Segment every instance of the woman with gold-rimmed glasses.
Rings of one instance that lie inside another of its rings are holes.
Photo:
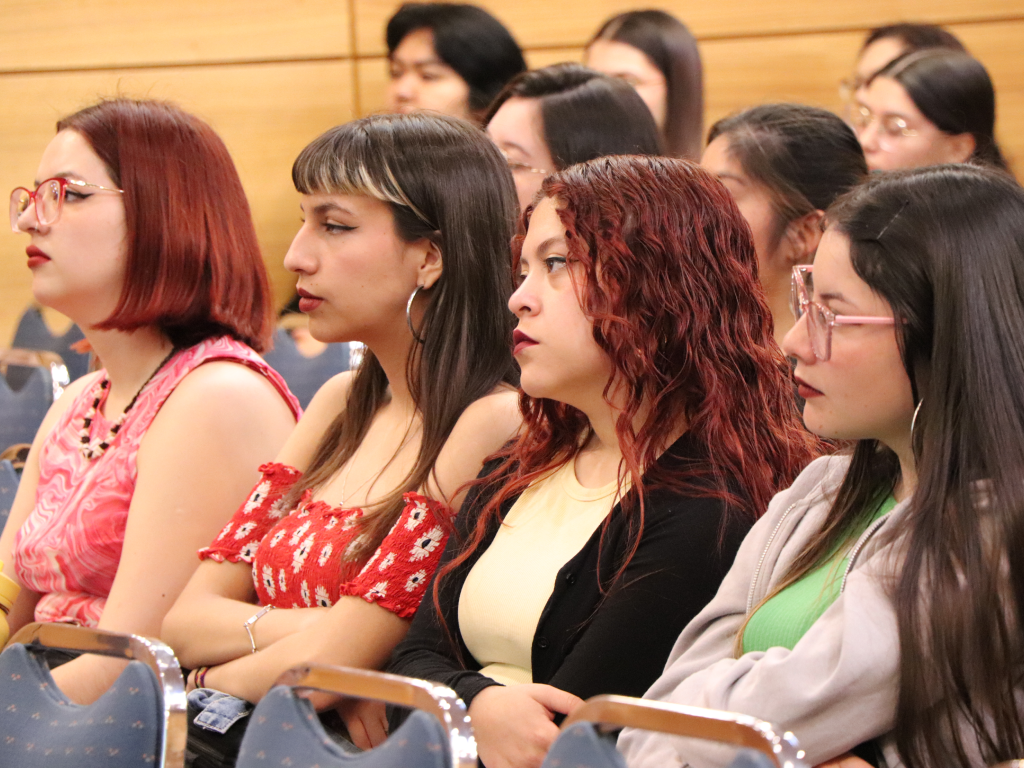
[[[859,91],[851,115],[851,120],[863,148],[870,170],[888,170],[973,161],[982,162],[1006,170],[1007,164],[994,138],[995,95],[991,80],[983,65],[966,53],[939,49],[931,49],[905,55],[892,62],[867,81]]]

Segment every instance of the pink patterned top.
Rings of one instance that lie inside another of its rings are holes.
[[[357,521],[364,515],[360,508],[347,508],[312,499],[312,491],[307,489],[293,510],[284,509],[285,496],[302,475],[297,469],[280,463],[266,463],[259,468],[263,476],[247,500],[210,546],[199,551],[200,559],[252,563],[254,585],[261,604],[280,608],[303,607],[330,607],[343,596],[354,596],[379,605],[404,619],[413,617],[439,561],[448,536],[447,527],[441,522],[450,515],[445,505],[416,493],[405,493],[403,511],[376,551],[367,559],[356,556],[362,537]]]
[[[35,620],[97,626],[119,565],[129,510],[137,476],[136,459],[141,442],[158,411],[182,379],[202,363],[221,360],[237,361],[264,375],[274,385],[297,418],[302,410],[282,378],[245,344],[226,336],[206,340],[175,354],[145,386],[109,449],[94,460],[85,459],[80,450],[80,427],[98,392],[101,375],[73,401],[42,444],[36,505],[17,534],[14,546],[14,564],[19,581],[27,588],[43,594],[35,609]],[[113,422],[98,412],[90,428],[93,437],[107,434]]]

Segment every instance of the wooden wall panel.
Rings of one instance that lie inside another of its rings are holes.
[[[727,37],[848,29],[861,30],[899,20],[928,21],[947,24],[959,21],[1024,17],[1021,0],[978,0],[968,3],[961,0],[834,0],[826,4],[816,0],[786,0],[780,3],[768,3],[751,0],[718,0],[712,3],[693,0],[660,1],[639,5],[667,10],[685,21],[698,38]],[[552,3],[548,0],[477,0],[477,4],[487,8],[506,25],[524,48],[553,47],[574,47],[583,45],[605,19],[615,14],[638,7],[636,0],[591,0],[587,2]],[[402,0],[350,0],[354,5],[356,54],[362,56],[385,56],[384,29],[387,21]]]
[[[9,75],[0,78],[0,103],[5,104],[5,126],[0,144],[0,190],[5,194],[16,185],[28,185],[34,177],[38,160],[60,116],[92,102],[100,95],[138,95],[170,99],[207,120],[222,135],[236,162],[253,210],[262,249],[280,304],[289,298],[294,279],[282,267],[283,256],[299,224],[298,196],[290,183],[290,166],[301,149],[315,136],[332,126],[354,118],[350,61],[327,63],[299,63],[77,73]],[[17,317],[31,300],[30,274],[25,265],[26,237],[6,231],[0,242],[0,346],[10,338]]]
[[[172,3],[117,0],[48,0],[42,3],[1,0],[0,5],[0,71],[102,68],[164,64],[202,63],[348,56],[351,49],[348,4],[337,0],[293,0],[287,4],[272,0],[176,0]]]

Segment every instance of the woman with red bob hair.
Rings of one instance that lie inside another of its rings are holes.
[[[516,248],[520,285],[508,303],[518,320],[514,353],[521,367],[523,433],[486,468],[460,515],[433,587],[434,601],[424,601],[405,640],[396,649],[390,671],[448,684],[468,703],[481,758],[491,768],[538,766],[557,730],[552,720],[590,696],[603,693],[639,695],[656,679],[681,628],[713,597],[746,531],[765,509],[770,498],[815,456],[817,444],[800,426],[787,362],[773,339],[771,316],[757,278],[757,262],[748,227],[726,189],[709,174],[687,161],[636,156],[603,158],[571,167],[544,180],[540,201],[525,211]]]
[[[4,571],[23,587],[10,615],[12,631],[33,620],[72,623],[152,636],[159,635],[162,619],[196,567],[194,553],[222,527],[257,476],[254,468],[274,456],[292,429],[300,409],[281,378],[259,358],[271,331],[270,291],[243,188],[226,147],[210,126],[175,106],[160,102],[119,98],[98,103],[62,119],[40,162],[33,189],[17,188],[11,194],[11,228],[31,236],[26,250],[35,299],[76,321],[103,368],[72,383],[47,414],[35,438],[0,545]],[[84,656],[53,671],[58,685],[75,701],[96,699],[117,676],[117,663]]]

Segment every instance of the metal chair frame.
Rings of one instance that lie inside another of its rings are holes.
[[[158,640],[138,635],[116,633],[104,630],[57,623],[34,623],[25,626],[10,639],[8,645],[19,643],[53,649],[82,652],[143,662],[154,671],[163,691],[164,720],[161,735],[161,751],[160,768],[183,768],[187,735],[187,705],[183,678],[176,658],[168,646]]]
[[[6,368],[10,365],[17,365],[27,367],[38,367],[49,370],[53,395],[52,400],[56,401],[70,383],[70,376],[67,366],[57,353],[46,350],[39,350],[13,347],[15,348],[0,348],[0,372],[6,372]]]
[[[562,725],[562,730],[575,722],[588,722],[603,726],[608,731],[622,726],[714,741],[756,750],[768,756],[781,768],[809,768],[796,737],[790,732],[785,732],[771,723],[749,716],[728,712],[613,695],[599,695],[589,699],[566,718]]]
[[[275,685],[286,685],[294,688],[314,690],[366,699],[374,699],[385,703],[423,710],[437,718],[448,733],[453,768],[477,768],[477,748],[466,706],[451,688],[429,682],[370,670],[314,664],[293,667],[278,678]]]

